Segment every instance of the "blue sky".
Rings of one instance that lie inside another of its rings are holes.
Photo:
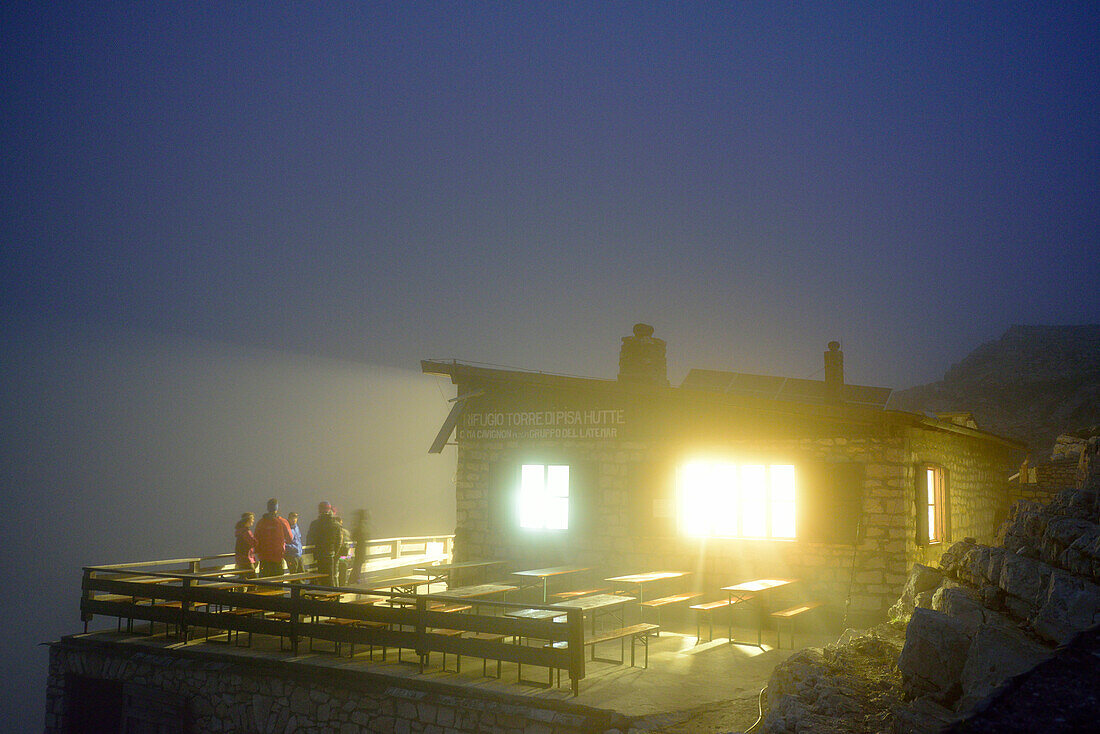
[[[648,321],[667,342],[673,381],[693,366],[806,376],[818,371],[827,340],[843,340],[851,380],[898,387],[939,379],[946,366],[1011,325],[1098,322],[1098,6],[1088,3],[803,4],[771,3],[431,4],[6,4],[0,12],[3,98],[0,296],[8,329],[31,329],[59,322],[104,324],[410,368],[422,357],[447,357],[604,377],[615,375],[618,341],[635,321]]]

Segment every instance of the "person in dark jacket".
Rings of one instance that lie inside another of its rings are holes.
[[[354,544],[354,558],[350,574],[349,583],[354,584],[358,582],[364,565],[367,559],[367,553],[370,539],[369,526],[370,517],[368,512],[362,508],[355,512],[353,524],[351,531],[351,537]]]
[[[336,585],[335,573],[337,569],[336,561],[338,557],[341,543],[341,529],[334,516],[332,506],[327,502],[321,502],[318,506],[318,517],[311,523],[306,535],[306,544],[313,546],[313,556],[318,572],[326,574],[330,585]]]

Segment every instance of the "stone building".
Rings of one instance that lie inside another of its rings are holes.
[[[967,414],[929,416],[883,409],[890,390],[844,384],[842,354],[834,341],[825,354],[825,380],[807,380],[693,369],[679,387],[669,386],[665,358],[666,344],[641,323],[622,341],[618,380],[594,379],[482,367],[453,361],[422,361],[423,372],[450,377],[459,395],[431,450],[438,451],[453,438],[457,446],[455,559],[505,558],[522,567],[577,563],[623,573],[657,570],[691,570],[697,590],[718,596],[720,587],[758,576],[800,578],[802,594],[822,601],[838,616],[847,610],[854,621],[874,620],[894,601],[913,562],[933,563],[954,538],[990,539],[1008,510],[1008,477],[1019,465],[1023,445],[979,430]]]

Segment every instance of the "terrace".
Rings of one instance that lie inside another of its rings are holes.
[[[315,584],[311,574],[263,579],[241,577],[234,571],[232,554],[84,568],[81,603],[85,632],[70,641],[93,641],[175,655],[202,656],[241,663],[276,662],[308,675],[347,674],[449,690],[452,695],[487,695],[601,709],[632,717],[666,716],[757,693],[777,663],[792,654],[791,639],[799,645],[827,643],[817,620],[808,614],[780,630],[785,618],[771,615],[793,602],[813,602],[799,597],[797,582],[763,579],[710,590],[694,590],[692,573],[665,570],[614,576],[606,569],[559,566],[539,569],[513,568],[499,561],[451,563],[451,536],[375,539],[357,584],[332,587]],[[101,631],[89,631],[97,620],[113,621]],[[784,650],[775,644],[781,631]]]

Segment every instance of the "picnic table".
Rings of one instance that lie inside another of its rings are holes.
[[[561,609],[579,609],[591,619],[592,631],[595,635],[596,627],[596,618],[601,613],[613,613],[616,609],[620,610],[619,621],[622,625],[622,609],[627,603],[636,601],[635,597],[610,594],[598,594],[591,596],[583,597],[564,602],[555,603],[551,606]]]
[[[460,561],[462,562],[443,563],[414,568],[413,571],[418,574],[422,574],[428,577],[428,583],[445,582],[449,589],[452,585],[452,576],[456,575],[455,572],[474,569],[483,569],[499,565],[503,565],[504,561]]]
[[[302,572],[304,573],[286,574],[271,576],[263,576],[257,577],[258,580],[276,582],[308,581],[326,578],[329,578],[329,574],[314,572]]]
[[[432,596],[453,599],[471,599],[500,594],[506,596],[508,592],[516,590],[518,587],[512,585],[491,583],[448,589],[446,593]]]
[[[796,583],[796,579],[756,579],[721,588],[729,594],[729,603],[731,607],[738,603],[746,603],[756,606],[758,615],[757,624],[758,639],[756,645],[761,646],[763,619],[761,602],[774,591]],[[734,642],[732,635],[733,615],[730,614],[729,638],[730,644]]]
[[[577,573],[589,570],[591,569],[588,567],[566,565],[561,566],[537,569],[517,571],[511,575],[521,576],[540,579],[542,583],[542,601],[546,604],[548,597],[548,580],[553,577]]]
[[[431,582],[423,578],[415,577],[404,577],[400,578],[396,578],[377,580],[355,585],[350,588],[361,589],[367,591],[376,591],[387,589],[396,594],[402,594],[408,596],[415,596],[418,586],[427,585]]]
[[[623,584],[630,584],[638,586],[638,599],[639,603],[644,602],[644,590],[646,585],[659,581],[677,578],[681,578],[690,574],[690,572],[678,571],[654,571],[607,578],[604,580],[609,582]]]

